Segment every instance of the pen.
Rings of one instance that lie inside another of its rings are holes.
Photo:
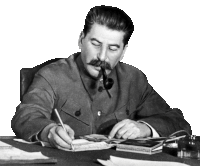
[[[65,127],[64,126],[64,125],[60,116],[56,108],[54,110],[59,121],[61,125],[65,132],[67,132]],[[72,143],[71,142],[71,147],[73,151],[74,149],[74,147]]]
[[[166,139],[166,142],[179,140],[181,138],[185,137],[187,135],[183,135],[181,136],[175,137],[171,137],[170,139],[170,137]]]

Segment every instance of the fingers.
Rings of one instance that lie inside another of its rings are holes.
[[[124,139],[134,139],[140,137],[140,130],[136,127],[131,128],[133,129],[127,130],[124,134],[124,135],[120,136]]]
[[[139,137],[140,133],[139,127],[138,129],[134,124],[127,124],[125,125],[117,131],[116,136],[117,138],[128,139],[134,139]]]
[[[70,144],[69,144],[62,140],[64,139],[61,138],[56,134],[52,132],[49,132],[48,137],[49,142],[51,146],[59,149],[64,148],[70,149]]]
[[[137,123],[137,122],[127,119],[124,120],[116,124],[111,131],[109,135],[109,137],[110,139],[114,137],[118,138],[129,139],[134,139],[140,137],[140,128],[138,128]]]
[[[71,127],[65,124],[64,125],[64,126],[66,130],[68,133],[69,137],[73,140],[74,138],[74,134],[75,134],[73,129],[71,129]]]
[[[109,135],[108,138],[111,139],[114,137],[119,130],[120,129],[126,124],[122,121],[120,122],[119,122],[114,126]]]
[[[65,148],[70,149],[71,147],[72,140],[74,139],[74,131],[67,125],[65,125],[66,132],[61,126],[55,126],[49,130],[48,138],[49,142],[53,148],[54,147],[61,149],[59,148]]]

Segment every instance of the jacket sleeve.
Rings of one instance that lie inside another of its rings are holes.
[[[170,108],[170,107],[166,102],[152,87],[148,82],[145,75],[143,75],[143,79],[140,83],[140,89],[142,89],[141,98],[140,102],[137,107],[137,119],[145,122],[152,126],[160,136],[168,136],[173,133],[180,130],[184,130],[191,134],[192,133],[191,128],[189,124],[184,118],[183,114],[180,109],[176,108]]]
[[[47,80],[42,75],[38,74],[37,74],[34,79],[32,85],[30,86],[28,91],[23,97],[22,103],[18,106],[15,114],[11,122],[11,126],[13,130],[17,137],[22,138],[28,141],[32,141],[33,136],[34,136],[40,132],[44,127],[51,123],[55,123],[54,121],[50,120],[51,118],[51,114],[54,107],[55,94],[51,86]]]

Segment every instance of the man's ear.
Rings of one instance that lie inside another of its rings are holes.
[[[82,31],[79,37],[78,44],[78,45],[81,50],[82,47],[82,41],[85,36],[83,32]]]
[[[128,46],[129,45],[125,45],[122,53],[119,61],[121,61],[123,58],[125,53]]]

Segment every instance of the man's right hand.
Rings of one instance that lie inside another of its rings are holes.
[[[72,141],[74,138],[74,132],[72,128],[71,130],[71,127],[65,124],[64,125],[66,132],[61,126],[54,124],[55,125],[51,124],[47,126],[42,130],[42,131],[39,136],[39,140],[40,139],[43,141],[49,142],[52,147],[56,147],[56,148],[60,149],[64,148],[71,149],[71,145]]]

